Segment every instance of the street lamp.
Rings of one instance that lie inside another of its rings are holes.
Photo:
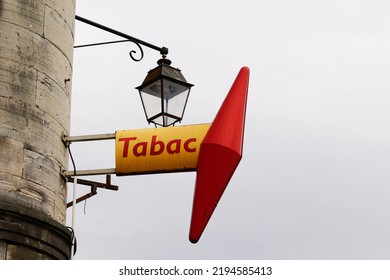
[[[179,69],[170,66],[171,62],[164,54],[162,59],[158,60],[157,67],[149,71],[145,79],[141,85],[135,88],[139,91],[141,101],[143,106],[147,121],[156,125],[165,127],[173,125],[182,120],[192,84],[188,83]]]
[[[157,61],[158,66],[149,71],[142,85],[136,87],[139,91],[145,114],[148,122],[157,125],[165,127],[173,125],[182,120],[187,101],[189,96],[190,90],[193,85],[187,82],[179,69],[170,66],[171,61],[165,57],[168,53],[168,48],[164,47],[159,47],[108,27],[76,15],[76,19],[87,24],[124,38],[126,40],[111,41],[75,46],[75,48],[87,47],[126,42],[133,42],[139,48],[140,54],[139,59],[133,56],[138,51],[132,50],[129,54],[132,59],[137,62],[143,59],[144,53],[141,45],[159,51],[163,58]]]

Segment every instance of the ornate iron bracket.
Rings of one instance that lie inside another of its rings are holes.
[[[132,60],[138,62],[142,60],[144,56],[144,53],[142,47],[143,46],[159,51],[164,58],[168,53],[168,48],[164,47],[159,47],[139,39],[126,34],[108,27],[92,21],[76,15],[75,19],[84,23],[103,30],[107,32],[111,33],[126,39],[127,40],[122,40],[89,44],[76,46],[73,48],[77,48],[95,46],[127,42],[132,42],[139,48],[140,54],[139,58],[134,57],[134,54],[138,54],[136,50],[131,50],[129,54]]]

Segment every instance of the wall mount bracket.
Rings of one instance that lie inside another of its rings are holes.
[[[82,179],[77,178],[76,183],[78,184],[90,186],[91,188],[90,192],[76,199],[75,202],[76,204],[89,198],[97,194],[97,189],[99,188],[117,191],[119,187],[111,184],[111,174],[115,174],[115,168],[102,169],[88,170],[76,170],[75,165],[73,171],[62,170],[61,174],[65,179],[68,182],[74,183],[76,175],[77,176],[106,175],[106,182],[104,183]],[[74,160],[70,151],[70,144],[73,142],[84,142],[106,140],[115,139],[115,133],[93,135],[73,136],[69,136],[62,132],[61,138],[63,142],[68,149],[71,156],[72,161]],[[72,207],[75,201],[67,202],[67,208]]]
[[[125,39],[126,40],[120,40],[107,42],[95,43],[83,45],[75,46],[74,48],[88,47],[95,46],[110,44],[120,43],[125,42],[131,42],[135,44],[139,48],[140,54],[139,59],[133,56],[138,52],[134,50],[130,51],[129,55],[133,61],[138,62],[142,60],[144,56],[144,52],[141,46],[147,47],[154,50],[159,51],[162,56],[166,57],[168,53],[168,47],[159,47],[147,42],[134,37],[124,33],[87,19],[77,15],[76,14],[75,19],[79,21],[94,27],[116,35]]]
[[[77,184],[86,185],[91,187],[91,188],[90,192],[76,199],[76,204],[85,200],[97,194],[97,189],[100,188],[117,191],[119,188],[118,186],[114,185],[111,184],[111,175],[106,175],[106,182],[104,183],[81,179],[77,179]],[[67,208],[73,206],[73,201],[67,203]],[[69,176],[68,181],[73,183],[74,182],[74,178]]]

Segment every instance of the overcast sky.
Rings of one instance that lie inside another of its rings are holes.
[[[172,66],[179,67],[188,81],[194,84],[182,124],[211,123],[241,67],[248,66],[251,71],[243,158],[199,242],[194,245],[189,242],[188,237],[196,173],[185,173],[114,177],[111,182],[119,186],[119,191],[99,190],[98,195],[76,206],[76,235],[79,243],[76,259],[390,259],[390,109],[390,2],[386,0],[297,0],[190,1],[168,0],[162,1],[78,0],[77,14],[154,44],[168,47]],[[74,50],[74,63],[71,135],[112,133],[117,130],[149,127],[145,119],[138,93],[134,88],[141,84],[148,71],[155,67],[160,54],[144,47],[145,57],[141,62],[132,62],[127,53],[138,48],[130,43]],[[114,140],[93,143],[73,143],[72,147],[77,169],[114,168]],[[77,21],[75,44],[121,39]],[[89,186],[78,186],[78,195],[88,192]],[[104,181],[104,176],[94,176],[85,179]],[[68,225],[72,218],[68,210]],[[69,184],[69,195],[73,187]]]

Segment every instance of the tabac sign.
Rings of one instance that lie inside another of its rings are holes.
[[[103,139],[115,139],[115,157],[116,165],[114,169],[105,169],[92,174],[115,174],[119,176],[158,173],[192,171],[197,171],[189,236],[191,242],[196,243],[200,238],[219,201],[236,169],[242,157],[247,96],[249,81],[249,68],[242,67],[215,118],[211,124],[206,124],[146,129],[126,130],[116,131],[116,134],[98,135],[94,137],[73,137],[73,141],[81,141]],[[76,170],[65,172],[65,176],[71,176],[76,174]],[[91,175],[91,173],[85,173],[77,170],[77,175]],[[108,182],[104,187],[111,186]],[[66,143],[72,142],[65,139]],[[97,194],[94,191],[91,195]]]
[[[201,144],[208,129],[211,124],[196,125],[176,127],[130,130],[116,131],[116,175],[127,175],[153,173],[187,171],[195,171],[196,169]]]

